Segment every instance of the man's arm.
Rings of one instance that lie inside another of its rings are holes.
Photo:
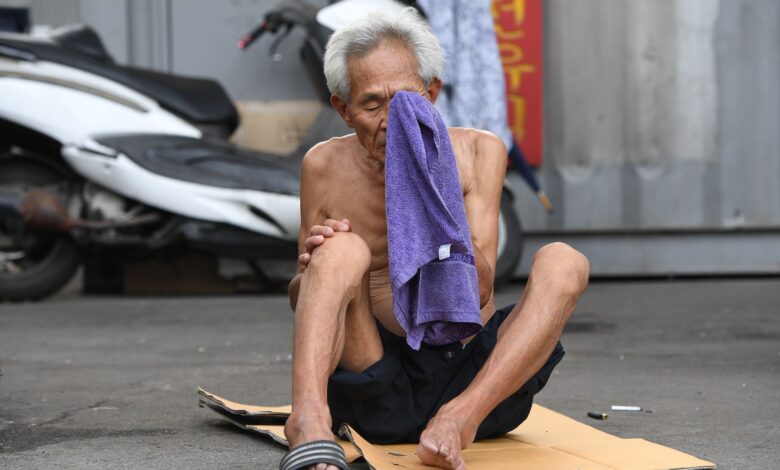
[[[297,303],[301,280],[314,250],[337,232],[351,232],[351,225],[348,219],[335,220],[327,218],[327,207],[328,195],[331,190],[331,181],[328,174],[330,167],[328,160],[328,152],[332,152],[333,139],[319,144],[311,148],[303,158],[301,170],[301,183],[300,197],[301,223],[298,242],[298,262],[297,273],[288,286],[288,294],[291,306],[294,311]]]
[[[492,299],[498,240],[498,220],[500,208],[500,201],[506,170],[506,149],[502,141],[491,133],[474,131],[478,134],[475,139],[472,174],[464,196],[465,206],[470,229],[480,287],[480,306],[486,305]]]
[[[297,273],[288,286],[288,292],[291,308],[295,311],[300,285],[300,281],[310,258],[313,247],[307,247],[307,242],[311,237],[310,233],[313,226],[322,222],[326,218],[323,202],[323,196],[321,192],[325,189],[320,187],[325,179],[323,174],[326,169],[324,163],[324,142],[311,148],[303,158],[301,167],[300,198],[301,221],[298,242],[298,252]]]

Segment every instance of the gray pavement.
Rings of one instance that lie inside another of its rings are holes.
[[[81,297],[69,293],[43,303],[0,306],[0,468],[275,468],[284,451],[279,446],[237,430],[209,411],[197,407],[195,390],[198,384],[236,401],[275,405],[289,402],[291,324],[284,296],[256,296],[164,298]],[[780,279],[658,282],[594,282],[587,291],[563,339],[568,354],[539,398],[541,403],[578,420],[622,437],[642,437],[717,462],[722,469],[780,469]],[[586,418],[586,411],[606,411],[611,404],[639,405],[654,410],[654,414],[610,412],[607,422]],[[520,293],[520,284],[498,292],[499,304],[511,303]]]

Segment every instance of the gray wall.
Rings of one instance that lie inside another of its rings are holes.
[[[551,0],[546,3],[545,161],[541,174],[545,187],[559,210],[547,217],[532,199],[524,196],[517,205],[529,230],[576,230],[780,227],[780,95],[777,90],[780,74],[780,3],[775,0],[591,0],[585,1]]]
[[[283,60],[276,62],[270,59],[269,50],[272,40],[269,36],[262,38],[243,53],[234,46],[238,39],[258,25],[266,10],[279,4],[279,0],[236,0],[217,2],[210,0],[173,0],[172,5],[172,17],[171,28],[173,39],[172,48],[173,70],[178,73],[197,75],[216,76],[228,88],[235,99],[244,100],[256,99],[267,100],[316,99],[314,90],[300,63],[298,51],[303,35],[299,30],[291,34],[278,48]]]

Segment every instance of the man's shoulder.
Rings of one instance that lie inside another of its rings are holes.
[[[308,150],[303,159],[302,167],[305,171],[319,173],[324,172],[333,165],[335,157],[342,155],[349,151],[354,147],[356,140],[355,134],[350,134],[344,136],[334,137],[322,142],[318,143]]]
[[[455,151],[460,177],[464,190],[464,194],[493,194],[496,188],[501,186],[505,177],[507,157],[507,151],[501,139],[491,132],[470,128],[449,128],[450,137]],[[479,188],[478,192],[473,190]]]
[[[489,131],[472,128],[452,127],[448,129],[452,143],[458,142],[472,147],[476,151],[487,152],[496,152],[506,154],[507,151],[501,139],[495,134]]]
[[[455,127],[448,129],[453,146],[460,165],[464,165],[478,172],[486,171],[506,165],[507,151],[505,146],[500,138],[491,132],[472,128],[459,128]]]

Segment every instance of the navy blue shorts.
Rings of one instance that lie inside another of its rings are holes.
[[[384,348],[384,357],[361,373],[337,369],[330,378],[328,386],[328,401],[333,420],[333,429],[336,433],[342,423],[348,423],[362,436],[373,443],[384,444],[403,442],[415,443],[430,420],[442,405],[459,395],[472,381],[484,364],[495,346],[499,327],[515,305],[511,305],[497,311],[476,337],[464,347],[459,343],[441,346],[423,345],[419,351],[412,350],[404,339],[390,333],[378,324]],[[554,368],[565,354],[559,342],[546,364],[525,384],[515,393],[499,404],[482,423],[477,431],[476,440],[500,436],[514,429],[528,417],[534,396],[545,386]]]

